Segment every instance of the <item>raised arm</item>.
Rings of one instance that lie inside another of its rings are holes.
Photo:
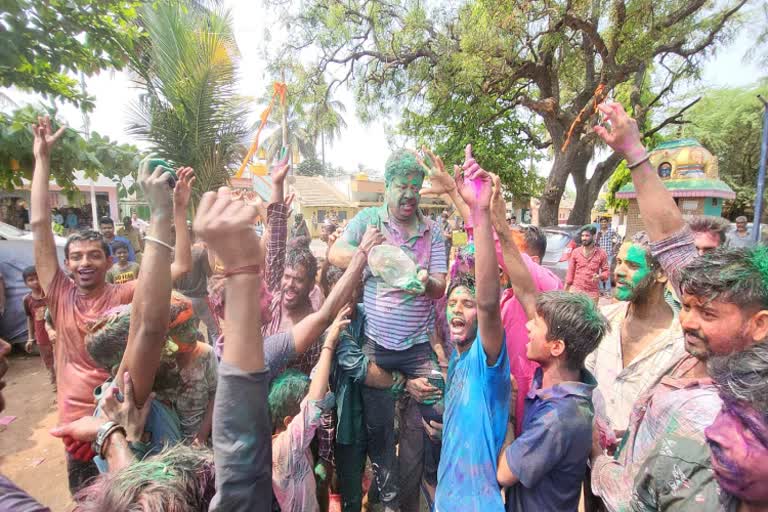
[[[309,315],[293,326],[292,333],[294,340],[296,353],[301,354],[320,336],[331,323],[341,309],[349,300],[356,287],[360,285],[363,272],[367,263],[367,254],[373,247],[382,243],[384,238],[376,228],[369,226],[359,246],[355,251],[349,265],[324,302],[319,310]],[[334,248],[339,242],[334,243]]]
[[[133,381],[135,401],[139,407],[143,406],[152,389],[156,373],[166,341],[170,315],[171,279],[170,269],[171,263],[171,249],[163,244],[169,244],[171,237],[171,219],[173,215],[172,192],[168,183],[170,176],[159,167],[150,170],[148,157],[141,164],[139,182],[145,197],[150,207],[151,216],[146,238],[147,244],[133,298],[129,333],[126,349],[116,377],[119,386],[123,385],[123,372],[129,372]]]
[[[599,107],[610,127],[597,126],[593,129],[608,145],[624,157],[631,168],[631,175],[637,194],[637,200],[644,226],[652,242],[662,240],[678,232],[685,226],[685,222],[671,194],[665,187],[648,160],[648,153],[642,142],[641,136],[636,121],[629,117],[620,103],[602,103]]]
[[[241,201],[232,201],[229,189],[223,188],[216,192],[207,192],[201,200],[194,223],[195,231],[219,257],[226,271],[226,342],[219,370],[219,379],[214,406],[213,429],[213,441],[216,470],[216,493],[210,505],[210,511],[250,510],[264,512],[271,510],[271,429],[267,400],[269,382],[264,361],[264,347],[261,332],[261,313],[258,292],[261,288],[261,267],[264,261],[260,241],[252,226],[258,213],[254,207]]]
[[[266,267],[265,272],[268,290],[274,292],[279,289],[284,270],[288,229],[287,224],[289,208],[284,202],[284,182],[289,169],[286,156],[272,171],[272,192],[267,212],[266,228],[268,233],[266,248]]]
[[[490,175],[481,168],[472,157],[471,146],[467,145],[462,174],[474,182],[470,185],[464,185],[463,179],[457,179],[459,192],[471,209],[474,228],[476,259],[475,263],[476,285],[476,298],[478,314],[478,328],[487,360],[488,365],[495,364],[501,352],[504,337],[499,304],[500,290],[494,242],[492,234],[490,211],[490,203],[492,192],[492,181]]]
[[[38,117],[38,124],[32,126],[34,137],[33,149],[35,161],[31,190],[30,222],[34,241],[34,252],[36,269],[42,288],[47,294],[59,266],[53,233],[51,227],[51,211],[49,197],[50,164],[51,152],[56,142],[64,134],[65,127],[60,127],[56,133],[52,133],[50,117]]]
[[[175,233],[176,237],[175,244],[174,259],[171,265],[171,276],[173,282],[192,270],[191,240],[186,221],[187,210],[191,196],[192,187],[195,181],[194,170],[188,167],[178,169],[177,174],[179,178],[175,186],[173,196],[174,208],[173,212]]]
[[[494,187],[491,203],[492,214],[491,215],[493,227],[498,235],[502,251],[503,262],[509,277],[515,295],[529,319],[535,317],[535,306],[537,290],[534,281],[512,236],[512,231],[506,221],[506,207],[501,192],[501,183],[498,176],[492,175]]]
[[[471,224],[471,213],[469,207],[459,193],[454,178],[449,175],[445,170],[444,164],[441,158],[435,155],[427,147],[422,146],[422,152],[430,159],[426,163],[420,155],[417,155],[417,161],[425,170],[430,180],[431,187],[421,191],[421,195],[435,195],[448,198],[453,204],[461,216],[466,224]],[[455,176],[461,175],[461,170],[458,166],[454,166],[454,172]]]
[[[317,401],[322,400],[328,389],[328,384],[331,367],[335,354],[336,347],[341,333],[350,323],[349,316],[351,309],[350,305],[346,304],[337,314],[329,329],[322,348],[320,357],[315,368],[314,374],[307,395],[307,399]]]

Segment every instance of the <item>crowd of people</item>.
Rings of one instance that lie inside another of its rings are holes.
[[[636,189],[645,230],[624,243],[608,225],[583,227],[564,283],[542,264],[547,240],[542,230],[509,223],[499,177],[483,169],[467,146],[463,163],[451,177],[440,158],[429,151],[395,151],[385,165],[385,204],[360,211],[344,228],[326,220],[320,232],[329,249],[320,263],[310,250],[306,220],[294,215],[284,189],[289,167],[283,159],[272,170],[272,192],[267,205],[224,187],[201,196],[190,231],[187,220],[195,171],[180,167],[177,178],[143,160],[139,182],[152,215],[141,237],[128,217],[119,236],[111,219],[101,219],[101,232],[81,230],[68,238],[63,269],[56,256],[48,197],[50,162],[58,137],[44,117],[36,124],[30,222],[34,234],[35,266],[23,272],[31,292],[25,306],[33,335],[56,386],[59,423],[50,433],[64,442],[70,489],[77,511],[362,511],[416,511],[425,505],[436,511],[664,511],[703,510],[740,512],[768,510],[768,248],[746,243],[744,220],[728,241],[722,223],[699,219],[688,225],[651,165],[636,124],[617,102],[598,106],[607,123],[594,129],[606,144],[625,157]],[[446,218],[431,220],[419,208],[424,177],[461,215],[470,244],[451,249]],[[0,510],[48,510],[0,475]],[[0,379],[6,370],[8,345],[0,345]],[[401,254],[410,260],[414,272],[393,264]],[[613,300],[599,301],[614,281]]]

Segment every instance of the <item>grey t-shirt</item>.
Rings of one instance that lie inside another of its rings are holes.
[[[210,511],[243,511],[268,512],[272,511],[271,448],[271,437],[272,431],[268,406],[269,374],[267,370],[249,373],[221,361],[219,368],[219,379],[213,419],[213,444],[216,473],[216,493],[210,505]]]
[[[264,341],[265,366],[267,367],[268,379],[269,383],[282,372],[295,355],[295,342],[291,331],[269,335]]]
[[[727,246],[730,248],[750,248],[755,246],[755,243],[750,232],[747,232],[747,235],[743,237],[738,236],[736,232],[733,232],[728,235],[727,240]]]
[[[196,246],[192,248],[192,268],[188,273],[174,282],[174,289],[191,298],[201,298],[207,296],[207,279],[212,273],[209,263],[207,251],[204,247]]]

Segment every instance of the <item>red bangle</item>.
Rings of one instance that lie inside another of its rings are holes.
[[[260,274],[262,269],[261,265],[257,264],[239,267],[231,270],[226,270],[223,274],[225,278],[230,277],[234,275],[247,274]]]

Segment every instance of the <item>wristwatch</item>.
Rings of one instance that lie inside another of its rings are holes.
[[[92,445],[93,450],[101,457],[104,458],[104,454],[102,452],[104,443],[113,432],[120,430],[125,437],[126,431],[124,427],[112,421],[107,421],[98,429],[95,440]]]

